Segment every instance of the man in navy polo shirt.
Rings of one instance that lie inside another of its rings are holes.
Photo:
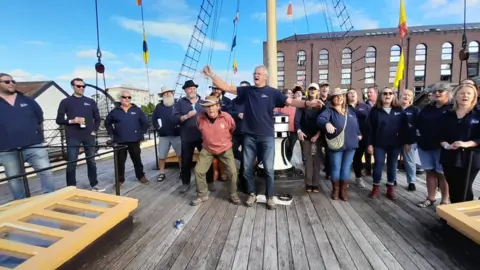
[[[80,78],[76,78],[71,81],[71,85],[74,92],[72,96],[66,98],[60,102],[57,114],[56,123],[65,126],[67,146],[67,159],[69,162],[78,160],[79,148],[83,146],[86,157],[95,156],[95,150],[96,140],[95,136],[101,121],[98,108],[96,102],[92,99],[84,96],[85,86],[85,82]],[[105,189],[98,186],[96,162],[94,158],[89,158],[87,161],[88,178],[93,191],[105,191]],[[76,186],[76,162],[67,163],[66,176],[67,186]]]
[[[17,151],[7,151],[11,149],[22,148],[21,152],[24,160],[32,166],[34,170],[38,170],[50,167],[50,163],[47,150],[43,148],[44,136],[42,126],[44,120],[43,115],[43,111],[36,101],[15,90],[16,83],[11,76],[5,73],[0,73],[0,161],[4,168],[7,177],[11,177],[21,174],[21,165],[19,161]],[[14,200],[25,198],[25,191],[23,182],[21,177],[8,181]],[[53,192],[55,188],[51,170],[46,170],[38,173],[44,192]]]
[[[231,86],[226,83],[220,78],[214,74],[213,70],[207,64],[201,73],[211,78],[213,83],[223,90],[236,95],[240,99],[244,101],[244,112],[243,121],[241,129],[244,135],[244,177],[247,183],[250,195],[245,204],[249,207],[253,206],[256,200],[253,171],[253,165],[256,155],[260,154],[266,173],[266,187],[267,209],[275,209],[275,204],[273,200],[274,192],[274,171],[273,167],[275,146],[274,141],[274,124],[273,111],[275,107],[283,107],[287,104],[298,108],[322,106],[323,102],[319,100],[295,100],[287,97],[280,91],[267,85],[268,73],[267,69],[264,65],[256,67],[253,74],[254,86],[245,86],[241,87]]]
[[[131,103],[132,96],[129,91],[122,91],[119,96],[120,102],[120,106],[113,109],[107,116],[105,122],[106,129],[113,142],[126,148],[120,149],[116,155],[118,162],[118,171],[120,186],[121,188],[125,180],[125,164],[127,157],[127,153],[129,154],[133,164],[136,177],[143,184],[148,184],[149,182],[145,176],[143,164],[141,158],[141,150],[140,145],[144,138],[144,134],[147,132],[149,125],[147,118],[143,111],[137,106]]]

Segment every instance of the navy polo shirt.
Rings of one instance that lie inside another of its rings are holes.
[[[287,98],[280,90],[267,86],[262,87],[250,86],[244,86],[242,87],[237,87],[237,92],[238,98],[244,101],[244,120],[242,124],[242,132],[245,134],[260,136],[274,136],[274,129],[273,110],[277,107],[285,107]]]

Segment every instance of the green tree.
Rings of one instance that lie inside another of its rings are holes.
[[[147,115],[151,115],[153,112],[155,108],[155,105],[151,102],[146,105],[142,105],[141,108],[143,112]]]

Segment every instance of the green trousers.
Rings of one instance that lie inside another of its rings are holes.
[[[206,180],[206,174],[211,166],[214,157],[216,157],[225,164],[226,174],[227,174],[229,195],[234,195],[237,191],[237,181],[238,175],[234,157],[233,152],[231,148],[220,154],[216,155],[210,154],[204,147],[200,152],[198,156],[197,162],[195,168],[195,177],[197,189],[197,193],[199,197],[207,196],[209,194],[207,181]]]

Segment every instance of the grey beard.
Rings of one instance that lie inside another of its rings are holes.
[[[172,98],[164,98],[163,101],[164,105],[168,107],[171,107],[174,103],[174,99]]]

